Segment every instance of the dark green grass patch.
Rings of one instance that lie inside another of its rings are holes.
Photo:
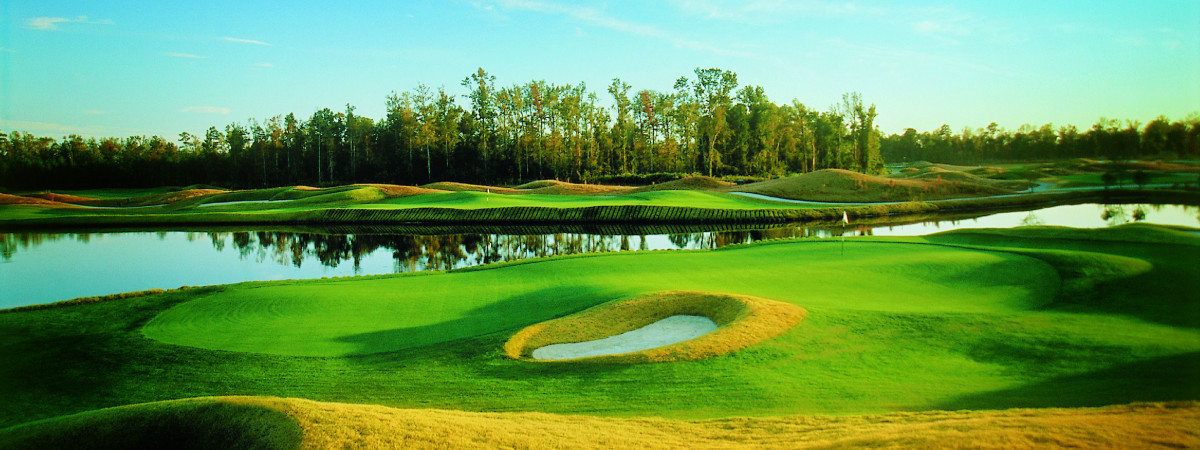
[[[0,429],[0,449],[151,449],[156,448],[191,449],[298,449],[303,433],[296,420],[280,411],[263,406],[240,402],[236,399],[203,398],[135,405],[91,411]]]

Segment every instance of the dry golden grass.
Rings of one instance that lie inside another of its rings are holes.
[[[0,193],[0,205],[38,205],[58,207],[76,207],[76,205],[36,197],[22,196]]]
[[[520,193],[521,191],[517,189],[508,188],[493,186],[478,185],[466,183],[454,182],[437,182],[421,186],[422,188],[445,191],[451,191],[455,192],[462,191],[467,191],[484,192],[489,191],[496,194],[509,194]]]
[[[93,411],[0,430],[0,441],[15,448],[37,448],[50,441],[58,448],[123,448],[139,442],[171,443],[172,432],[188,432],[188,448],[266,448],[273,449],[508,448],[657,449],[664,448],[1098,448],[1200,448],[1200,402],[1149,403],[1090,408],[1018,409],[998,411],[944,411],[845,416],[794,416],[763,418],[733,418],[693,421],[652,418],[612,418],[527,412],[496,413],[425,409],[398,409],[375,405],[350,404],[270,397],[209,397],[140,404]],[[108,436],[97,440],[97,432]]]
[[[736,184],[705,176],[689,176],[677,180],[640,187],[621,192],[623,194],[630,193],[654,191],[667,190],[685,190],[708,191],[731,187]]]
[[[219,189],[188,189],[172,192],[136,197],[125,199],[113,199],[101,200],[94,203],[97,206],[108,206],[113,207],[117,206],[128,207],[149,206],[169,204],[185,200],[217,194],[227,193],[231,191]]]
[[[542,180],[538,181],[531,181],[517,187],[517,193],[530,193],[547,194],[547,196],[594,196],[594,194],[600,194],[629,191],[630,186],[620,186],[577,184],[570,182],[554,180]]]
[[[538,413],[486,413],[439,410],[394,409],[381,406],[315,402],[310,400],[261,398],[261,405],[280,409],[298,421],[303,431],[302,448],[619,448],[849,448],[853,447],[954,448],[1194,448],[1200,445],[1200,402],[1140,404],[1092,408],[899,413],[883,415],[847,416],[796,416],[772,418],[735,418],[695,421],[648,418],[608,418]]]
[[[26,194],[25,197],[35,197],[56,202],[78,204],[87,204],[99,201],[99,199],[88,197],[77,196],[65,194],[61,194],[47,191],[43,193]]]
[[[365,184],[356,184],[353,186],[370,187],[375,188],[388,197],[406,197],[424,194],[432,193],[447,192],[442,190],[420,187],[384,184],[374,184],[369,183]]]
[[[29,204],[62,207],[76,207],[80,204],[90,206],[113,207],[128,207],[161,205],[204,196],[230,192],[222,189],[188,189],[179,191],[128,198],[100,199],[59,194],[50,192],[20,196],[0,194],[0,204]]]
[[[1013,191],[984,185],[935,177],[931,179],[918,179],[888,178],[838,169],[825,169],[793,177],[770,180],[729,188],[724,190],[754,193],[776,197],[800,200],[840,202],[865,202],[888,201],[933,200],[1009,194]]]
[[[694,315],[708,317],[718,325],[717,330],[687,341],[661,347],[617,355],[606,355],[566,360],[571,361],[638,363],[694,360],[729,353],[782,334],[803,320],[807,312],[802,308],[791,304],[749,296],[695,292],[666,291],[597,306],[575,314],[529,326],[521,330],[505,343],[505,352],[511,358],[529,360],[533,350],[551,344],[582,342],[600,339],[637,329],[674,315]]]
[[[980,168],[971,168],[967,171],[947,169],[939,165],[933,165],[926,168],[909,171],[889,177],[896,179],[917,179],[934,181],[940,179],[944,181],[952,181],[979,185],[993,188],[1016,191],[1027,189],[1036,184],[1025,180],[1001,180],[989,179],[970,172]],[[1003,173],[1003,169],[995,169],[998,173]]]
[[[162,289],[149,289],[151,290],[136,291],[98,296],[77,297],[77,298],[42,304],[25,305],[7,309],[0,309],[0,314],[47,309],[90,303],[104,302],[160,294],[168,291]],[[185,286],[178,289],[185,290],[189,288]]]

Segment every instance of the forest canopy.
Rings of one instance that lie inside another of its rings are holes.
[[[306,119],[293,113],[211,127],[201,136],[182,131],[175,140],[156,136],[88,139],[73,134],[58,140],[16,131],[0,134],[0,187],[11,189],[130,187],[203,184],[243,187],[307,184],[324,185],[365,182],[422,184],[439,181],[509,184],[551,178],[585,183],[625,176],[695,173],[717,176],[776,177],[828,168],[883,174],[885,161],[926,160],[963,163],[1006,160],[1050,159],[1082,156],[1124,159],[1142,156],[1196,157],[1200,118],[1171,122],[1162,117],[1144,125],[1105,119],[1083,133],[1072,127],[1022,127],[1013,133],[995,126],[954,135],[948,126],[924,134],[912,129],[885,137],[875,125],[876,109],[855,92],[844,94],[841,101],[822,112],[797,102],[773,103],[760,85],[740,86],[736,72],[715,68],[697,68],[691,76],[681,76],[669,90],[635,90],[617,77],[599,94],[583,84],[555,84],[540,80],[498,87],[493,76],[481,68],[460,81],[468,93],[460,98],[422,84],[412,90],[387,96],[385,117],[374,119],[356,114],[354,106],[320,109]]]

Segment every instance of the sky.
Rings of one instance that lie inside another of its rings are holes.
[[[419,84],[444,87],[467,106],[461,81],[480,67],[495,76],[498,87],[540,80],[561,84],[583,82],[604,100],[611,80],[617,76],[637,90],[671,91],[675,80],[700,68],[716,67],[736,72],[740,85],[760,85],[774,103],[798,102],[825,111],[847,92],[860,92],[865,103],[877,104],[876,125],[885,133],[933,130],[946,123],[956,131],[995,124],[1013,131],[1023,124],[1089,127],[1102,117],[1146,122],[1160,115],[1180,120],[1200,110],[1200,0],[1112,1],[954,1],[722,0],[605,1],[516,0],[297,2],[218,1],[172,2],[5,0],[0,3],[0,131],[20,131],[58,138],[73,133],[87,137],[153,135],[176,139],[182,131],[200,135],[209,127],[291,113],[305,119],[321,107],[343,112],[350,103],[360,115],[381,119],[389,93],[411,91]]]

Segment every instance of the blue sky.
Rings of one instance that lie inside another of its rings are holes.
[[[58,137],[71,133],[93,136],[161,135],[166,137],[292,112],[303,118],[322,107],[340,110],[352,103],[360,115],[382,118],[386,96],[423,83],[463,95],[459,82],[479,66],[495,75],[500,86],[540,79],[555,83],[586,82],[590,90],[606,97],[605,87],[617,76],[638,89],[671,90],[674,80],[698,67],[719,67],[737,72],[740,83],[761,85],[776,104],[795,100],[824,111],[846,92],[857,91],[879,108],[878,126],[887,134],[911,127],[924,131],[947,123],[956,131],[993,122],[1012,130],[1025,123],[1088,126],[1101,117],[1148,121],[1161,114],[1179,120],[1200,110],[1200,2],[1194,0],[1139,2],[1054,1],[958,2],[921,1],[869,2],[787,0],[567,1],[538,0],[296,2],[215,1],[195,2],[127,2],[6,0],[0,4],[0,128]]]

